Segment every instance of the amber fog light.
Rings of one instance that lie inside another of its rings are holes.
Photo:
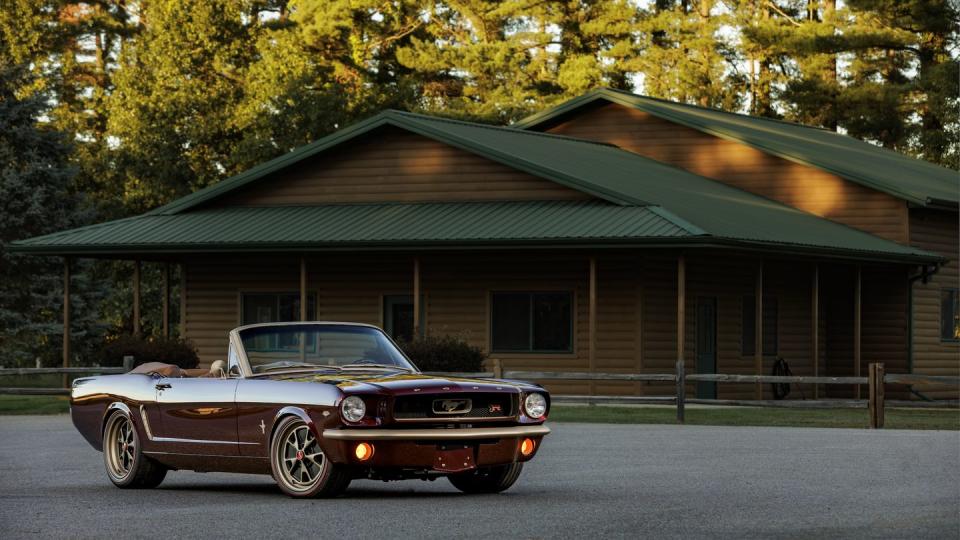
[[[372,457],[374,453],[374,447],[370,444],[364,442],[357,444],[355,450],[355,455],[359,461],[365,461]]]
[[[521,443],[520,447],[520,451],[523,456],[530,456],[534,452],[535,448],[535,442],[529,438],[525,438]]]

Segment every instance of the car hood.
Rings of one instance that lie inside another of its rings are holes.
[[[363,371],[356,373],[317,374],[277,377],[282,379],[303,382],[312,382],[336,385],[347,394],[360,393],[376,393],[397,395],[416,394],[428,394],[470,392],[498,392],[515,393],[525,390],[543,390],[537,385],[522,381],[495,379],[478,379],[405,373],[397,374],[386,374]]]

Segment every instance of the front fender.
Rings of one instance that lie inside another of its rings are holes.
[[[272,440],[274,434],[277,426],[284,417],[291,416],[296,416],[305,423],[306,423],[311,432],[319,439],[320,435],[316,426],[309,414],[302,408],[297,406],[296,406],[285,406],[278,410],[274,418],[270,440]]]

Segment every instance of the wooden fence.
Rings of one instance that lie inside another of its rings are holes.
[[[610,404],[662,404],[675,405],[678,423],[684,423],[686,404],[822,409],[827,408],[868,408],[871,428],[882,428],[884,424],[884,411],[886,406],[926,407],[957,407],[957,401],[934,402],[885,400],[885,384],[931,384],[960,386],[960,377],[907,374],[885,374],[883,363],[869,363],[868,376],[829,377],[715,374],[685,374],[684,362],[677,362],[675,373],[618,373],[503,370],[499,361],[493,361],[493,371],[468,373],[428,372],[433,375],[478,378],[498,378],[541,381],[562,380],[620,382],[673,382],[675,389],[675,396],[626,396],[558,395],[551,397],[557,403]],[[740,400],[686,398],[686,386],[688,382],[775,384],[869,385],[868,399],[826,400]],[[0,375],[73,374],[79,375],[124,373],[133,368],[133,357],[124,357],[124,367],[15,368],[0,368]],[[70,395],[68,388],[22,388],[0,387],[0,394],[39,395]]]

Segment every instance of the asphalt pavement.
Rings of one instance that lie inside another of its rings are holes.
[[[512,489],[497,495],[467,496],[458,492],[444,480],[391,482],[355,481],[344,496],[333,500],[292,500],[281,494],[268,476],[182,472],[171,472],[159,489],[139,491],[118,490],[106,479],[100,453],[92,449],[73,428],[67,416],[0,417],[0,538],[313,538],[906,538],[960,538],[960,436],[958,432],[740,427],[551,424],[554,431]]]

